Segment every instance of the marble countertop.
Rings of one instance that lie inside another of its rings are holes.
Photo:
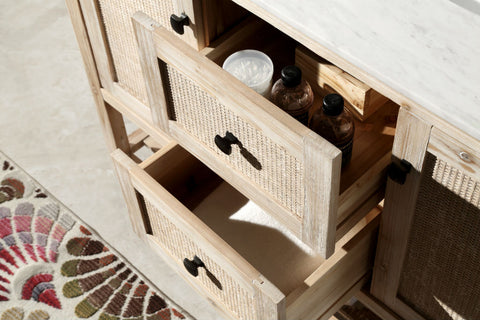
[[[353,0],[304,0],[300,1],[282,0],[249,0],[278,19],[330,50],[403,95],[477,139],[480,138],[480,0],[386,0],[382,1],[372,0],[357,1]]]

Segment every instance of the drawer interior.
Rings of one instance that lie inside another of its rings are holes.
[[[182,148],[177,146],[161,156],[155,162],[150,161],[148,166],[143,169],[152,176],[160,184],[179,200],[201,220],[279,289],[286,296],[302,286],[304,282],[325,260],[316,254],[266,213],[223,180],[197,159]]]
[[[273,82],[280,77],[280,72],[283,67],[295,63],[295,53],[298,43],[294,40],[264,21],[253,15],[249,15],[234,27],[199,52],[220,66],[221,66],[228,56],[237,51],[248,49],[252,49],[262,51],[270,57],[274,65]]]
[[[356,191],[354,190],[361,187],[359,180],[363,175],[375,176],[382,172],[389,161],[389,155],[392,148],[399,106],[388,99],[378,110],[365,120],[361,121],[355,118],[355,131],[352,158],[349,164],[342,168],[340,184],[340,195],[346,194],[340,197],[340,201]],[[248,49],[255,49],[266,53],[272,60],[274,64],[274,70],[273,81],[280,78],[280,70],[287,65],[295,64],[295,50],[300,46],[297,42],[272,26],[252,14],[245,20],[201,51],[205,56],[220,66],[229,55],[239,50]],[[310,82],[315,95],[315,100],[310,114],[321,107],[323,96],[328,93],[316,84]],[[260,94],[257,99],[265,99]]]

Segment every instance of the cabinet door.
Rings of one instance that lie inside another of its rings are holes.
[[[403,182],[401,171],[408,170],[406,163],[394,166],[393,175],[396,181],[389,179],[386,192],[385,207],[382,220],[371,290],[373,294],[405,319],[480,319],[480,231],[480,148],[480,143],[453,128],[447,132],[429,124],[408,111],[401,109],[393,151],[394,163],[404,159],[413,166]]]

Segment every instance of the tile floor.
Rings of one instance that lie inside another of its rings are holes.
[[[103,137],[70,20],[63,0],[1,0],[0,5],[0,149],[12,158],[60,200],[98,232],[130,261],[134,261],[137,268],[166,294],[198,319],[221,319],[203,298],[191,291],[184,281],[135,236],[130,227],[123,199]]]

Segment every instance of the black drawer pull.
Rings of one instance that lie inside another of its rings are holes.
[[[239,139],[234,136],[231,132],[227,131],[224,138],[219,135],[215,135],[215,143],[220,150],[224,153],[228,155],[230,155],[232,151],[232,144],[240,144]]]
[[[174,14],[173,13],[170,17],[170,22],[171,26],[175,32],[181,35],[185,34],[184,33],[184,26],[188,26],[189,24],[189,18],[183,12],[180,17]]]
[[[221,135],[216,135],[214,140],[216,145],[224,154],[229,155],[232,153],[232,145],[236,145],[240,148],[240,153],[255,169],[260,170],[262,169],[262,165],[255,156],[246,149],[236,136],[231,133],[232,132],[227,131],[224,137],[219,136]]]
[[[204,267],[205,269],[205,265],[201,259],[195,255],[192,261],[186,258],[183,261],[183,263],[186,269],[192,276],[197,277],[199,273],[197,268]]]
[[[204,268],[206,273],[206,275],[219,290],[223,290],[223,287],[221,283],[207,268],[203,262],[199,257],[195,255],[192,261],[186,258],[182,261],[186,269],[192,276],[197,277],[199,274],[198,268]]]

